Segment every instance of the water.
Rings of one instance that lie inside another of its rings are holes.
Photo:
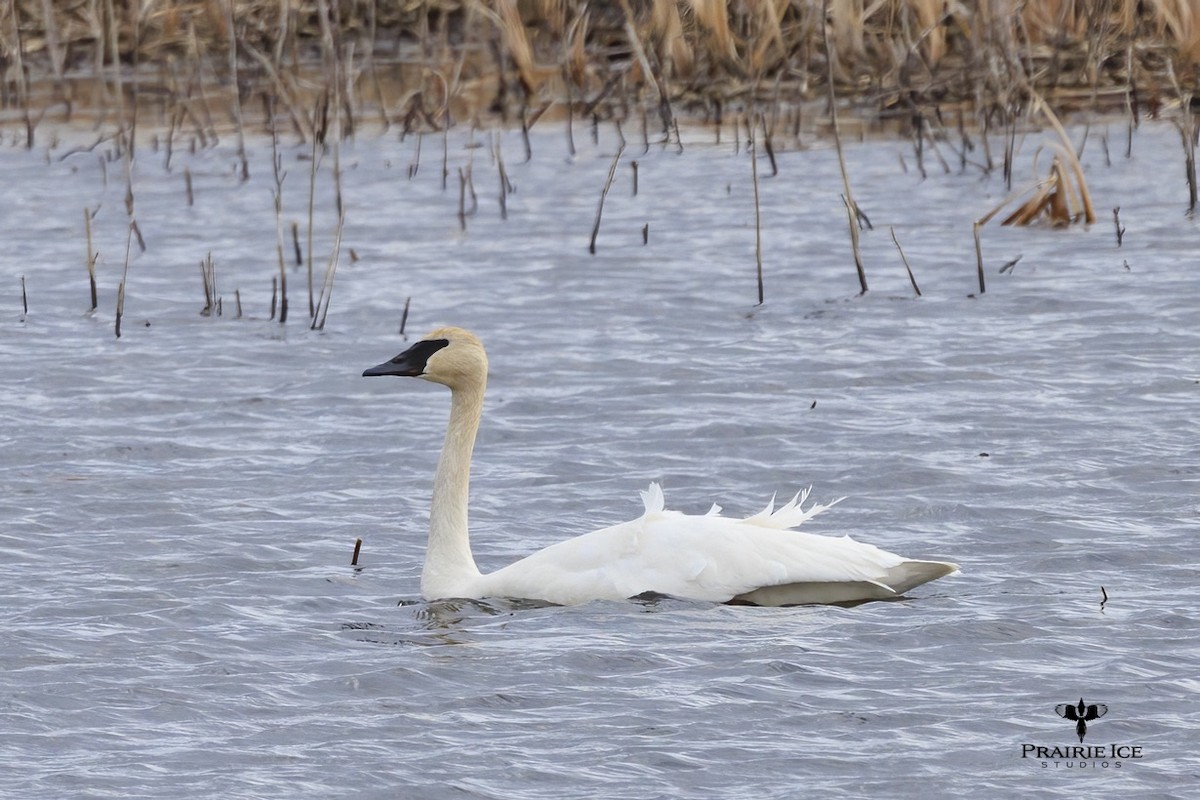
[[[762,181],[766,305],[755,307],[753,198],[748,159],[698,131],[683,154],[630,145],[608,198],[595,257],[586,246],[615,143],[607,136],[569,160],[561,131],[538,134],[528,165],[516,135],[501,141],[514,192],[501,221],[490,147],[465,149],[465,133],[451,136],[449,189],[442,190],[440,138],[426,137],[417,176],[408,178],[416,141],[364,137],[341,152],[347,224],[326,330],[308,331],[303,275],[289,272],[291,322],[268,322],[276,243],[269,144],[250,142],[251,182],[240,184],[231,146],[174,158],[143,146],[133,174],[136,218],[148,248],[130,263],[122,338],[113,337],[113,309],[126,246],[124,165],[69,147],[0,150],[5,251],[0,523],[0,797],[736,798],[1109,795],[1184,798],[1200,772],[1194,744],[1200,659],[1195,538],[1200,507],[1197,225],[1187,218],[1175,130],[1143,125],[1129,159],[1106,166],[1094,133],[1084,158],[1102,220],[1089,230],[983,229],[989,291],[977,295],[971,223],[1006,194],[996,175],[904,173],[905,145],[874,141],[847,149],[854,190],[875,226],[863,240],[871,292],[857,297],[835,156],[826,145],[780,153],[780,176]],[[673,508],[746,514],[811,482],[816,500],[850,497],[810,529],[961,564],[963,573],[914,590],[910,599],[845,608],[750,609],[665,600],[562,607],[419,601],[418,582],[430,481],[449,401],[439,386],[358,376],[407,345],[396,333],[405,298],[411,297],[410,334],[448,323],[474,328],[488,343],[493,375],[474,471],[472,522],[477,559],[488,570],[554,541],[639,514],[638,490],[659,479]],[[1053,707],[1082,697],[1111,709],[1088,729],[1087,745],[1141,747],[1140,758],[1022,759],[1023,747],[1079,744]],[[284,225],[306,225],[307,149],[284,149]],[[320,164],[314,248],[319,272],[333,249],[332,155]],[[101,309],[88,314],[83,208],[95,213]],[[198,262],[212,252],[225,316],[205,319]],[[480,207],[459,230],[457,170],[471,164]],[[926,295],[915,299],[886,229],[893,225]],[[1119,250],[1107,214],[1117,204],[1127,232]],[[364,539],[361,571],[348,567],[355,537]],[[1022,176],[1041,137],[1023,142]],[[183,167],[192,174],[196,205],[187,206]],[[19,276],[26,276],[29,312],[20,310]],[[236,288],[246,317],[231,318]]]

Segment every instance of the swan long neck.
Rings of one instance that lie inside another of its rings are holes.
[[[484,384],[471,387],[453,389],[450,416],[443,447],[435,474],[431,505],[428,547],[422,575],[422,594],[430,598],[465,596],[463,583],[481,576],[470,549],[468,517],[469,475],[474,445],[482,413]]]

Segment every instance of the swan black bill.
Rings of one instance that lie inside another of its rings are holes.
[[[448,339],[421,340],[389,361],[366,370],[361,374],[365,377],[382,376],[388,375],[414,377],[424,374],[427,361],[435,352],[449,345]]]

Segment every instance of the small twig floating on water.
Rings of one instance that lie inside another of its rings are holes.
[[[1018,256],[1005,263],[999,270],[999,274],[1004,274],[1013,270],[1017,263],[1022,259],[1023,255],[1019,254]]]

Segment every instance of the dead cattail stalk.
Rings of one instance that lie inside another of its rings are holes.
[[[323,148],[319,141],[322,137],[314,136],[311,143],[309,165],[309,177],[307,215],[307,236],[306,265],[309,314],[311,319],[315,314],[313,265],[313,245],[315,190],[317,173],[319,169]]]
[[[124,308],[125,288],[125,282],[123,279],[118,286],[118,290],[114,326],[115,337],[119,339],[121,336],[121,325]]]
[[[762,305],[764,301],[764,288],[762,254],[761,219],[759,185],[757,162],[757,147],[754,123],[748,123],[749,141],[749,154],[751,163],[755,219],[755,247],[756,277],[758,305]]]
[[[188,206],[191,207],[194,205],[194,197],[192,176],[189,168],[185,167],[184,172],[185,188],[185,192]]]
[[[1074,183],[1067,182],[1069,187],[1077,190],[1078,199],[1082,205],[1084,221],[1088,224],[1096,222],[1096,217],[1084,175],[1084,171],[1068,136],[1057,116],[1040,95],[1035,92],[1033,96],[1035,109],[1041,111],[1059,137],[1062,147],[1062,154],[1075,179]]]
[[[317,313],[312,319],[309,330],[320,330],[324,329],[333,288],[335,275],[339,258],[345,219],[344,214],[339,217],[335,233],[334,246],[328,262],[317,303]]]
[[[404,336],[405,334],[405,330],[410,308],[411,296],[406,298],[406,299],[401,318],[399,329],[399,335]]]
[[[603,187],[598,206],[594,224],[589,243],[589,253],[594,255],[596,251],[596,242],[599,232],[605,199],[613,182],[615,174],[620,158],[624,151],[624,145],[619,146],[610,166],[605,183]]]
[[[1186,94],[1182,100],[1182,117],[1177,122],[1180,132],[1185,159],[1185,176],[1188,188],[1188,195],[1189,199],[1187,213],[1190,216],[1194,215],[1197,204],[1198,194],[1196,164],[1196,144],[1198,131],[1191,108],[1191,94]]]
[[[984,294],[986,290],[980,231],[985,221],[976,220],[973,225],[973,229],[975,248],[977,259],[977,272],[980,295]]]
[[[413,157],[407,168],[407,177],[409,181],[415,178],[419,171],[422,141],[423,141],[423,132],[417,131],[416,145]]]
[[[466,207],[467,185],[467,175],[463,168],[459,166],[458,171],[460,190],[459,194],[458,217],[460,224],[460,230],[466,232],[466,224],[467,212]]]
[[[831,119],[835,142],[835,146],[844,188],[843,201],[847,209],[853,255],[861,290],[860,294],[864,294],[869,290],[859,247],[859,227],[857,205],[853,199],[841,141],[837,112],[833,67],[833,54],[830,48],[828,25],[829,0],[823,0],[822,25],[822,32],[826,55],[828,88]]]
[[[200,269],[204,288],[205,304],[200,313],[204,316],[211,317],[219,315],[219,299],[217,293],[215,264],[210,251],[204,260],[200,261]]]
[[[92,215],[89,209],[84,208],[84,217],[87,246],[86,266],[88,271],[91,307],[90,311],[95,311],[98,306],[98,300],[95,267],[98,256],[93,249],[93,242],[91,222]]]
[[[760,120],[762,124],[764,149],[768,157],[772,172],[771,177],[777,176],[779,171],[776,159],[770,130],[766,122],[765,116],[761,116]]]
[[[244,125],[241,105],[238,75],[236,28],[234,18],[234,0],[226,0],[225,4],[226,16],[225,22],[228,33],[228,39],[229,61],[228,66],[233,94],[232,105],[237,132],[237,152],[241,168],[240,173],[241,181],[249,180],[248,163],[245,146]]]
[[[908,260],[896,236],[894,228],[890,226],[889,229],[891,236],[901,258],[909,278],[911,284],[918,298],[922,295]]]
[[[23,274],[20,278],[21,290],[21,295],[23,311],[21,317],[21,321],[24,321],[28,315],[27,289],[26,286],[26,278]]]
[[[280,324],[286,323],[288,307],[286,289],[286,273],[284,251],[282,213],[282,187],[287,174],[282,169],[282,156],[278,151],[278,137],[272,116],[270,123],[272,135],[272,154],[273,198],[276,228],[278,283],[273,278],[271,319],[275,319],[277,307],[276,302],[276,292],[280,295],[278,308]]]
[[[498,171],[499,181],[499,203],[501,218],[503,220],[507,220],[507,196],[510,192],[512,188],[505,169],[501,146],[501,135],[498,131],[494,136],[494,153]]]
[[[1118,249],[1122,246],[1123,236],[1125,232],[1125,228],[1121,225],[1119,217],[1120,207],[1118,206],[1113,209],[1113,215],[1116,237],[1117,245]]]
[[[356,538],[351,561],[351,566],[358,566],[358,562],[361,549],[363,542],[362,538]]]
[[[632,175],[632,196],[637,196],[638,192],[638,162],[635,160],[631,161]]]

